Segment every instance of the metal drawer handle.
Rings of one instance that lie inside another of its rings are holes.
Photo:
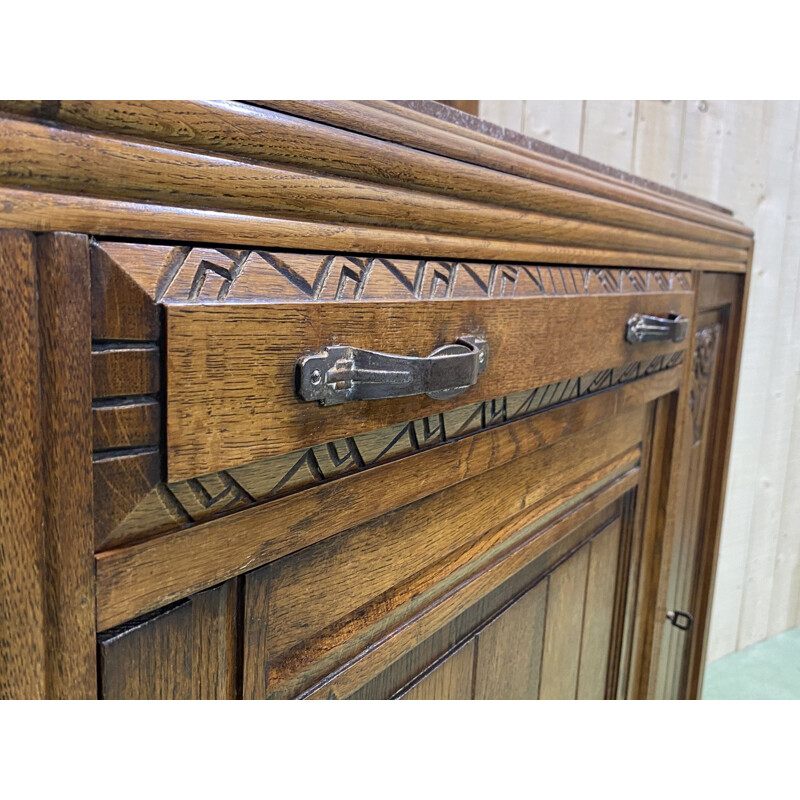
[[[318,401],[323,407],[351,401],[394,398],[424,393],[435,399],[446,399],[462,393],[475,383],[486,367],[488,359],[488,345],[485,340],[472,336],[463,336],[454,343],[436,349],[427,358],[393,355],[345,346],[329,346],[316,353],[298,359],[296,370],[297,392],[304,401]]]
[[[685,339],[688,331],[688,319],[681,315],[671,314],[665,318],[641,314],[635,314],[627,321],[626,340],[632,344],[655,341],[665,341],[680,342]]]

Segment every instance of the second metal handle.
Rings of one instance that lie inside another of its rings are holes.
[[[685,339],[688,331],[688,319],[681,315],[670,314],[665,318],[643,314],[635,314],[627,321],[626,340],[631,344],[654,341],[667,341],[680,342]]]
[[[485,340],[472,336],[463,336],[454,343],[436,349],[426,358],[388,354],[341,345],[329,346],[314,354],[301,357],[297,363],[297,392],[304,401],[316,401],[325,406],[360,400],[394,398],[425,393],[436,400],[456,396],[475,384],[488,363],[488,345]]]

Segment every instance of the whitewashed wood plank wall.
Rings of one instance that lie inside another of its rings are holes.
[[[480,101],[480,117],[619,168],[726,206],[754,229],[756,241],[726,503],[709,638],[709,662],[800,624],[800,102],[796,101]]]

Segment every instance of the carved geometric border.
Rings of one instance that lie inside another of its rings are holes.
[[[291,493],[350,473],[359,471],[522,417],[531,415],[559,404],[675,367],[682,362],[683,350],[615,368],[603,370],[374,431],[308,448],[180,482],[159,484],[131,512],[113,532],[112,541],[119,541],[194,524],[231,510],[244,508],[257,502]]]

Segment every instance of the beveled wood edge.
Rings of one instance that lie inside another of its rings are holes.
[[[681,377],[681,369],[672,369],[526,417],[360,472],[352,473],[286,497],[265,501],[249,508],[96,555],[98,630],[104,630],[276,559],[366,521],[396,507],[412,502],[482,472],[487,467],[474,468],[476,451],[483,442],[493,467],[501,463],[498,439],[507,439],[507,461],[556,442],[569,418],[578,424],[573,433],[586,429],[586,414],[591,424],[676,389]],[[552,440],[522,433],[523,429],[542,420],[564,419]],[[401,497],[363,491],[369,484],[386,480],[403,490]],[[519,452],[520,444],[527,442],[532,449]],[[414,478],[423,472],[428,476],[423,483]]]
[[[606,233],[627,229],[634,238],[642,232],[665,235],[667,248],[675,238],[747,248],[749,235],[715,226],[712,221],[696,222],[654,210],[644,210],[626,203],[410,148],[406,146],[243,103],[211,101],[64,101],[57,103],[30,101],[0,101],[0,109],[8,121],[30,119],[62,124],[65,134],[91,136],[109,133],[134,146],[155,149],[152,143],[169,146],[174,155],[222,157],[229,166],[237,163],[251,174],[261,164],[263,175],[298,177],[304,169],[310,178],[328,178],[333,191],[348,186],[353,197],[340,203],[342,220],[359,205],[355,195],[372,192],[373,199],[400,201],[411,210],[427,206],[424,221],[431,224],[434,213],[441,225],[443,207],[450,212],[480,209],[498,219],[514,220],[514,209],[543,215],[555,225],[567,219],[606,226]],[[116,140],[97,138],[98,147]],[[109,187],[97,193],[110,197]],[[316,203],[319,190],[309,198]],[[527,240],[526,236],[504,237]],[[468,236],[470,228],[459,232]]]
[[[720,406],[725,412],[715,420],[712,443],[715,448],[715,457],[711,467],[707,517],[710,521],[699,558],[697,587],[699,606],[696,623],[703,633],[699,640],[695,638],[689,656],[689,666],[687,680],[687,698],[698,699],[702,691],[708,644],[710,613],[716,578],[724,512],[735,416],[735,403],[740,378],[745,324],[752,273],[750,263],[742,284],[730,299],[728,310],[729,320],[727,347],[721,367]],[[703,304],[704,296],[698,287],[698,312],[702,312],[715,305],[722,305],[720,294],[715,294]]]
[[[403,107],[387,101],[296,101],[248,100],[252,104],[312,120],[439,155],[457,159],[603,197],[622,200],[627,203],[732,230],[747,235],[750,230],[726,214],[710,211],[706,207],[667,196],[608,175],[518,146]]]
[[[491,236],[497,231],[504,239],[529,243],[583,247],[601,246],[613,249],[738,262],[744,262],[748,237],[741,237],[735,245],[703,242],[678,235],[679,221],[664,231],[664,220],[658,217],[659,230],[644,229],[516,208],[411,189],[331,176],[323,173],[199,151],[125,137],[49,125],[28,118],[0,114],[0,182],[8,186],[138,202],[145,198],[157,203],[175,202],[184,207],[240,213],[261,213],[293,219],[314,219],[340,225],[364,225],[386,230],[411,230],[428,235]]]
[[[489,565],[470,574],[447,592],[388,632],[356,656],[350,659],[301,693],[297,699],[326,699],[346,697],[403,654],[407,649],[442,627],[558,542],[566,534],[624,495],[638,484],[640,467],[635,466],[608,484],[602,485],[576,507],[570,507],[555,518],[534,529],[523,541],[502,552]],[[532,513],[525,510],[502,525],[523,527]]]
[[[623,251],[535,244],[524,242],[344,225],[160,205],[0,187],[0,228],[26,229],[37,232],[61,231],[113,237],[126,237],[210,246],[231,245],[272,249],[289,249],[327,252],[334,251],[385,256],[549,263],[582,266],[602,266],[730,272],[745,273],[746,262],[670,256]],[[748,258],[752,248],[741,252]]]
[[[412,111],[434,117],[439,120],[519,146],[544,156],[548,156],[570,164],[586,168],[599,173],[680,201],[707,208],[711,211],[733,217],[732,210],[707,200],[655,182],[648,179],[602,163],[544,141],[494,123],[459,108],[446,105],[451,101],[413,100],[391,100],[390,103]],[[381,107],[388,109],[385,101],[381,101]]]

